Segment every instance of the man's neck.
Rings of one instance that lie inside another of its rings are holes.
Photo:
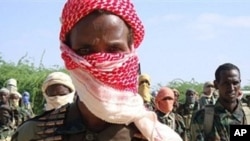
[[[219,98],[220,99],[218,99],[222,106],[231,113],[233,113],[237,107],[238,106],[238,102],[240,101],[237,100],[233,102],[229,103],[224,101]]]

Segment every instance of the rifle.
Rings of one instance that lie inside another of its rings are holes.
[[[139,65],[138,71],[138,75],[141,75],[141,66],[139,62],[138,67]]]

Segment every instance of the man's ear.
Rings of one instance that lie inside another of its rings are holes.
[[[215,80],[213,81],[215,89],[218,89],[218,82]]]

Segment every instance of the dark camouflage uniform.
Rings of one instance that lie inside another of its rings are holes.
[[[29,118],[28,113],[26,113],[26,111],[19,107],[17,108],[12,108],[7,104],[3,105],[1,105],[0,108],[0,141],[6,141],[10,140],[10,138],[18,126],[23,123],[23,122]]]
[[[9,140],[9,139],[13,133],[14,131],[14,126],[12,122],[11,110],[10,109],[8,105],[1,105],[0,108],[0,141],[5,141]]]
[[[239,125],[246,124],[246,120],[244,116],[244,113],[242,109],[241,104],[238,104],[236,109],[232,114],[228,111],[217,101],[215,105],[214,106],[214,118],[212,127],[211,132],[209,132],[206,137],[204,130],[204,124],[205,110],[203,109],[200,110],[193,115],[193,118],[191,124],[191,141],[229,141],[229,137],[230,133],[229,129],[230,125]]]
[[[215,104],[215,103],[217,99],[215,99],[212,95],[211,97],[201,96],[199,99],[199,101],[200,109],[205,107],[205,105],[211,104]]]
[[[157,117],[158,115],[158,120],[162,123],[166,124],[167,125],[172,129],[174,130],[182,137],[183,141],[187,140],[186,139],[185,132],[185,124],[183,118],[179,114],[171,112],[172,113],[168,113],[170,114],[166,116],[167,115],[159,111],[156,111]]]
[[[192,114],[198,110],[199,110],[199,106],[198,102],[195,102],[195,104],[189,104],[183,103],[185,104],[180,104],[180,105],[177,110],[176,113],[177,113],[183,117],[185,124],[187,129],[189,129],[190,124],[192,116]]]
[[[189,104],[185,103],[180,105],[176,111],[176,113],[177,113],[182,116],[186,127],[186,133],[187,139],[186,139],[187,141],[190,137],[190,125],[193,113],[196,112],[199,108],[199,103],[197,101],[193,104]]]
[[[71,103],[73,104],[66,105],[58,109],[54,110],[48,111],[41,115],[31,119],[25,122],[20,126],[12,137],[12,141],[40,141],[44,140],[55,141],[53,140],[62,141],[118,141],[144,141],[143,136],[140,135],[136,127],[132,124],[127,126],[120,124],[112,124],[103,130],[99,132],[94,132],[88,129],[86,125],[82,119],[81,115],[76,103]],[[135,134],[138,138],[133,138]]]
[[[16,127],[23,123],[25,121],[31,118],[32,118],[32,116],[27,110],[22,107],[19,107],[15,108],[11,108],[12,116],[13,117],[15,121],[15,125]]]

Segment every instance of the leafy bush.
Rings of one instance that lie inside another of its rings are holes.
[[[65,72],[65,70],[61,68],[49,68],[51,69],[45,68],[41,63],[39,67],[35,67],[33,63],[29,62],[24,56],[19,60],[17,64],[16,64],[12,62],[8,62],[4,61],[0,56],[0,87],[6,87],[6,81],[11,78],[13,78],[17,80],[18,91],[22,94],[24,91],[28,91],[30,94],[31,98],[30,100],[33,106],[33,110],[35,114],[39,114],[42,112],[44,104],[44,99],[42,93],[42,89],[41,91],[42,84],[48,74],[54,71],[61,71]]]

